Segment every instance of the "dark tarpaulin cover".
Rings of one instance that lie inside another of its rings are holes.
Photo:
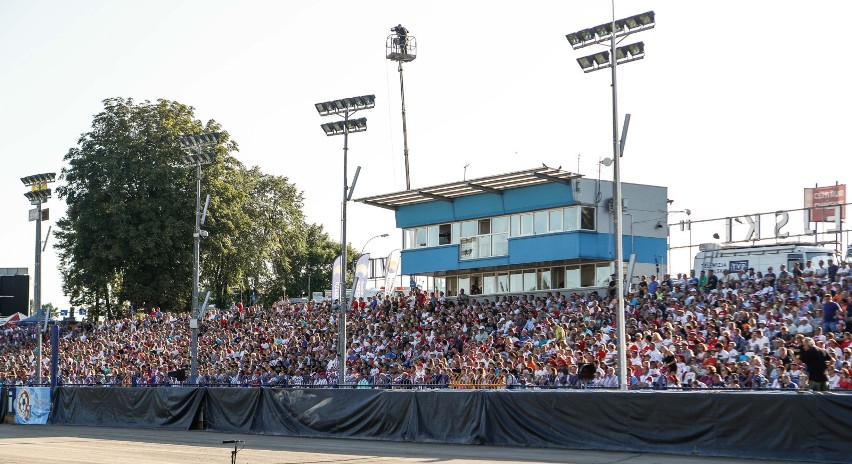
[[[0,388],[0,424],[5,423],[6,417],[8,413],[8,407],[10,399],[9,396],[9,391],[8,387],[4,386]]]
[[[205,389],[195,388],[167,387],[160,388],[58,387],[54,392],[52,409],[49,423],[56,425],[81,425],[127,427],[166,428],[189,430],[200,409]]]
[[[852,395],[832,394],[740,392],[669,392],[557,391],[540,390],[508,391],[231,388],[57,388],[50,423],[66,424],[188,428],[202,407],[207,430],[289,436],[374,439],[382,440],[585,449],[826,462],[851,462]]]

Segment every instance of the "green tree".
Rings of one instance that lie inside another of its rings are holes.
[[[258,167],[240,170],[236,179],[230,180],[220,177],[221,185],[215,195],[221,195],[227,200],[215,203],[211,200],[212,225],[209,229],[213,246],[203,263],[205,279],[218,304],[227,304],[231,296],[229,289],[238,288],[242,291],[254,290],[260,293],[258,297],[265,302],[273,300],[281,291],[282,284],[295,272],[294,259],[305,252],[305,223],[302,211],[303,201],[302,195],[286,177],[263,174]]]
[[[248,169],[229,153],[237,151],[237,146],[214,120],[203,124],[195,118],[191,107],[170,101],[134,103],[131,99],[105,99],[104,110],[93,118],[92,130],[79,137],[78,146],[69,150],[64,160],[69,164],[61,173],[67,184],[57,190],[68,206],[67,216],[58,221],[57,241],[64,289],[73,305],[90,307],[90,317],[121,315],[131,303],[137,308],[186,309],[190,308],[194,217],[196,189],[195,171],[181,166],[184,154],[176,145],[177,137],[214,131],[223,133],[218,145],[212,148],[217,157],[203,169],[202,192],[211,196],[206,223],[202,227],[210,234],[201,241],[200,294],[209,289],[216,304],[227,305],[234,296],[231,289],[254,290],[264,303],[276,299],[284,287],[297,286],[308,273],[323,283],[322,263],[326,260],[329,270],[333,256],[330,251],[339,247],[317,226],[305,225],[302,193],[285,177],[265,174],[257,167]]]
[[[221,127],[214,121],[203,124],[194,118],[192,107],[170,101],[134,103],[131,99],[113,98],[104,101],[104,110],[94,117],[92,129],[79,138],[77,147],[70,149],[64,158],[68,165],[61,171],[66,184],[58,189],[59,197],[67,203],[67,216],[58,221],[57,243],[64,288],[73,305],[86,305],[94,315],[114,315],[113,310],[120,302],[127,301],[139,307],[185,308],[189,306],[192,254],[192,236],[195,187],[192,170],[179,167],[183,154],[174,141],[182,135],[221,131]],[[234,143],[229,144],[226,132],[215,149],[220,155],[237,148]],[[226,162],[219,160],[215,166],[224,166]]]
[[[296,271],[282,276],[281,286],[286,287],[288,295],[298,297],[304,295],[310,298],[312,291],[321,291],[331,288],[331,273],[333,261],[340,253],[340,246],[338,242],[333,241],[323,229],[323,225],[311,224],[305,229],[304,246],[299,254],[292,256],[292,268]]]

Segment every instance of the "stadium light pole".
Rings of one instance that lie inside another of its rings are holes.
[[[617,96],[617,65],[644,58],[644,42],[638,42],[617,48],[616,38],[625,37],[633,33],[653,28],[655,25],[654,12],[650,11],[619,20],[615,19],[615,0],[612,0],[612,22],[581,30],[571,34],[566,34],[566,38],[575,50],[591,45],[609,43],[609,50],[576,59],[578,63],[585,73],[611,68],[613,148],[613,214],[615,229],[615,240],[614,260],[618,295],[616,309],[618,369],[620,390],[627,390],[627,363],[626,352],[625,307],[624,300],[625,296],[623,264],[623,208],[620,163],[624,141],[619,139]]]
[[[411,189],[410,183],[409,154],[407,140],[407,128],[405,102],[404,93],[403,62],[410,62],[416,59],[416,54],[417,46],[415,37],[409,35],[408,30],[400,24],[390,29],[394,34],[389,35],[386,40],[386,59],[398,62],[398,70],[400,78],[401,106],[404,150],[405,171],[406,179],[406,191]]]
[[[34,263],[33,306],[37,316],[36,330],[38,355],[36,373],[36,381],[37,385],[42,385],[43,338],[41,298],[41,257],[42,249],[41,240],[42,206],[51,196],[51,190],[47,185],[55,181],[55,173],[43,173],[20,178],[23,184],[32,189],[24,194],[31,204],[37,208],[30,211],[30,220],[36,220],[35,256]]]
[[[195,223],[193,234],[194,253],[193,258],[193,276],[190,327],[191,335],[190,358],[190,384],[196,384],[198,372],[198,343],[200,311],[199,302],[200,246],[201,237],[207,237],[207,232],[200,228],[206,217],[207,204],[202,212],[201,197],[202,166],[213,163],[215,157],[214,153],[207,150],[218,143],[220,138],[220,133],[210,133],[206,134],[187,136],[177,139],[177,143],[185,153],[183,159],[185,167],[195,167],[196,173],[196,190]]]
[[[342,269],[346,270],[347,252],[346,232],[347,218],[347,203],[351,198],[357,179],[357,171],[351,189],[348,184],[348,137],[350,133],[367,131],[367,118],[349,119],[353,114],[360,110],[370,109],[375,106],[375,94],[324,102],[316,103],[315,107],[320,116],[342,115],[344,120],[321,124],[321,127],[327,136],[344,135],[343,158],[343,186],[341,212],[341,259]],[[343,278],[344,284],[340,286],[338,324],[338,386],[345,386],[346,363],[346,313],[349,309],[346,295],[345,270]]]

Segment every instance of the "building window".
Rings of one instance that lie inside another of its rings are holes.
[[[467,237],[461,239],[459,249],[460,259],[474,259],[479,257],[478,250],[477,237]]]
[[[442,224],[438,226],[438,245],[447,245],[452,243],[452,228],[451,224]]]
[[[551,269],[551,280],[553,288],[566,288],[565,283],[565,269],[561,267],[555,267]]]
[[[537,272],[537,288],[540,290],[548,290],[552,288],[551,279],[551,272],[549,268],[539,269]]]
[[[536,274],[535,270],[525,270],[523,274],[523,285],[524,291],[536,291]]]
[[[480,219],[478,222],[478,235],[487,235],[491,233],[491,218],[487,219]]]
[[[429,226],[427,229],[427,246],[432,247],[439,245],[439,226]]]
[[[549,216],[549,232],[557,232],[562,231],[563,221],[563,215],[562,210],[552,210],[548,212]]]
[[[465,294],[471,295],[470,288],[470,277],[468,276],[460,276],[458,279],[458,291],[464,290]]]
[[[427,246],[427,228],[423,227],[416,229],[416,238],[415,247],[419,248]]]
[[[548,232],[548,211],[538,211],[534,213],[534,234],[541,234]]]
[[[533,214],[520,214],[521,224],[520,236],[533,235]]]
[[[506,273],[502,273],[497,275],[497,293],[505,293],[509,292],[509,275]]]
[[[592,264],[585,264],[580,266],[581,282],[580,280],[581,287],[590,287],[595,285],[596,281],[596,265]]]
[[[512,271],[509,275],[509,292],[523,292],[523,276],[522,272],[518,271]]]
[[[491,235],[477,236],[479,248],[479,257],[483,258],[492,256],[491,243]]]
[[[581,207],[580,210],[581,217],[580,222],[580,228],[583,230],[596,230],[595,211],[595,207]]]
[[[508,255],[508,234],[504,233],[502,234],[496,234],[492,236],[492,256],[504,256]]]
[[[469,237],[473,237],[477,235],[477,229],[478,221],[466,221],[461,223],[461,238]]]
[[[566,231],[573,231],[578,229],[578,209],[575,207],[563,208],[563,221],[564,219],[563,230]]]
[[[578,264],[573,266],[568,266],[566,269],[566,280],[565,288],[577,288],[582,287],[582,283],[580,267]]]
[[[458,292],[458,277],[447,277],[445,281],[446,286],[446,290],[445,296],[456,296]]]
[[[470,275],[470,295],[478,295],[483,293],[482,282],[482,278],[480,274]]]
[[[497,293],[495,282],[495,274],[484,274],[482,284],[483,294],[493,294]]]
[[[599,263],[596,267],[596,286],[608,286],[608,284],[612,275],[611,268],[608,263]]]

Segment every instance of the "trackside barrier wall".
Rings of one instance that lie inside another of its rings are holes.
[[[582,449],[810,461],[848,462],[848,431],[852,429],[852,395],[783,393],[562,391],[419,390],[228,388],[92,388],[60,387],[55,390],[50,424],[189,429],[202,411],[206,430],[303,437],[374,439],[400,441]]]

